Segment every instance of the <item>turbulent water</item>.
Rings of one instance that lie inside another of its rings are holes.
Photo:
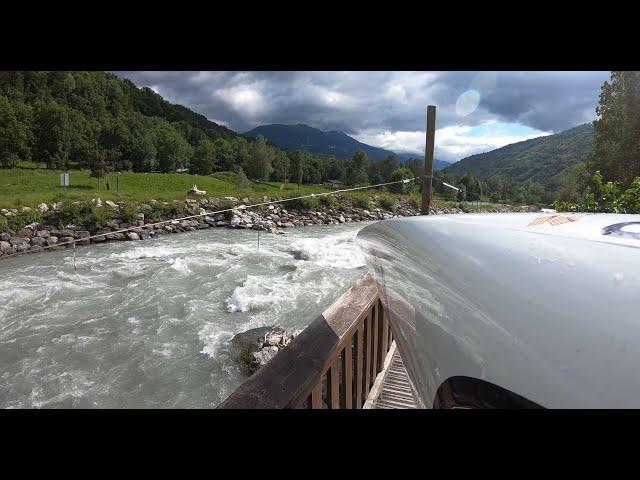
[[[214,408],[246,378],[235,363],[234,349],[228,342],[238,332],[275,323],[287,329],[304,328],[367,270],[353,239],[363,223],[289,230],[286,236],[261,234],[258,252],[256,231],[218,229],[204,230],[137,242],[116,242],[77,249],[77,273],[74,273],[71,250],[29,255],[0,262],[0,408]]]

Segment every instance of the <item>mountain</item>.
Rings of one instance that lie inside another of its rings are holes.
[[[419,154],[407,153],[396,154],[397,159],[401,164],[405,163],[408,159],[416,158],[420,160],[420,161],[424,161],[424,156]],[[436,171],[442,170],[451,165],[451,162],[449,162],[437,159],[434,158],[433,170]]]
[[[350,158],[359,150],[365,151],[371,161],[376,161],[390,155],[396,155],[391,151],[371,146],[358,141],[343,132],[335,131],[325,132],[307,125],[301,124],[294,125],[272,124],[257,127],[243,134],[246,138],[254,138],[261,135],[270,142],[282,148],[293,150],[303,150],[311,153],[323,155],[331,155],[340,159]]]
[[[591,123],[587,123],[560,133],[536,138],[508,145],[489,152],[473,155],[459,161],[444,169],[445,173],[464,174],[471,170],[477,178],[483,179],[496,175],[503,175],[512,181],[524,181],[528,180],[542,184],[549,190],[554,191],[561,185],[563,174],[565,170],[580,162],[585,161],[587,156],[592,152],[592,141],[594,134],[594,129]]]

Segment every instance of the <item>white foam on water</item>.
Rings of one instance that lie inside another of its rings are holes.
[[[226,302],[228,312],[245,312],[265,309],[279,303],[290,301],[296,296],[291,292],[295,288],[291,284],[291,280],[288,276],[274,277],[265,277],[252,275],[248,275],[243,285],[235,288]]]
[[[228,330],[221,329],[220,325],[212,323],[207,323],[198,331],[198,337],[203,346],[202,350],[200,352],[211,358],[215,358],[220,347],[229,342],[234,335],[234,333]]]
[[[189,267],[189,263],[185,258],[180,257],[170,260],[171,269],[172,269],[180,273],[186,274],[193,273]]]
[[[339,269],[352,269],[359,268],[366,265],[364,256],[355,244],[355,232],[344,232],[344,233],[318,238],[309,238],[299,239],[293,242],[290,247],[291,251],[296,252],[296,257],[302,260],[311,262],[320,267],[325,267]]]

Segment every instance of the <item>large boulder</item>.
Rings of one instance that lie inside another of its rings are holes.
[[[266,364],[282,349],[286,347],[289,343],[299,332],[297,330],[293,335],[280,327],[271,326],[273,327],[262,327],[249,330],[238,334],[232,338],[231,343],[239,349],[239,360],[241,365],[248,373],[252,373]]]
[[[279,352],[279,348],[276,346],[267,346],[260,350],[252,353],[249,365],[249,370],[253,372],[257,370],[265,365]]]
[[[239,348],[254,351],[261,349],[265,342],[265,337],[272,332],[284,332],[283,328],[272,326],[265,327],[262,327],[251,329],[247,331],[239,333],[232,338],[231,343]]]

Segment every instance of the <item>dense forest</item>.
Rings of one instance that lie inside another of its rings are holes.
[[[67,71],[42,72],[34,71],[0,72],[0,167],[12,168],[22,161],[41,163],[47,168],[64,170],[72,168],[90,169],[96,178],[113,171],[156,172],[171,172],[187,170],[191,173],[205,175],[220,171],[232,171],[253,180],[270,180],[301,183],[320,183],[330,179],[337,179],[350,183],[368,183],[370,175],[385,179],[390,178],[381,162],[371,165],[363,151],[344,161],[328,155],[315,155],[299,150],[286,150],[266,142],[264,138],[248,139],[180,105],[173,105],[149,88],[139,88],[130,81],[105,72]]]

